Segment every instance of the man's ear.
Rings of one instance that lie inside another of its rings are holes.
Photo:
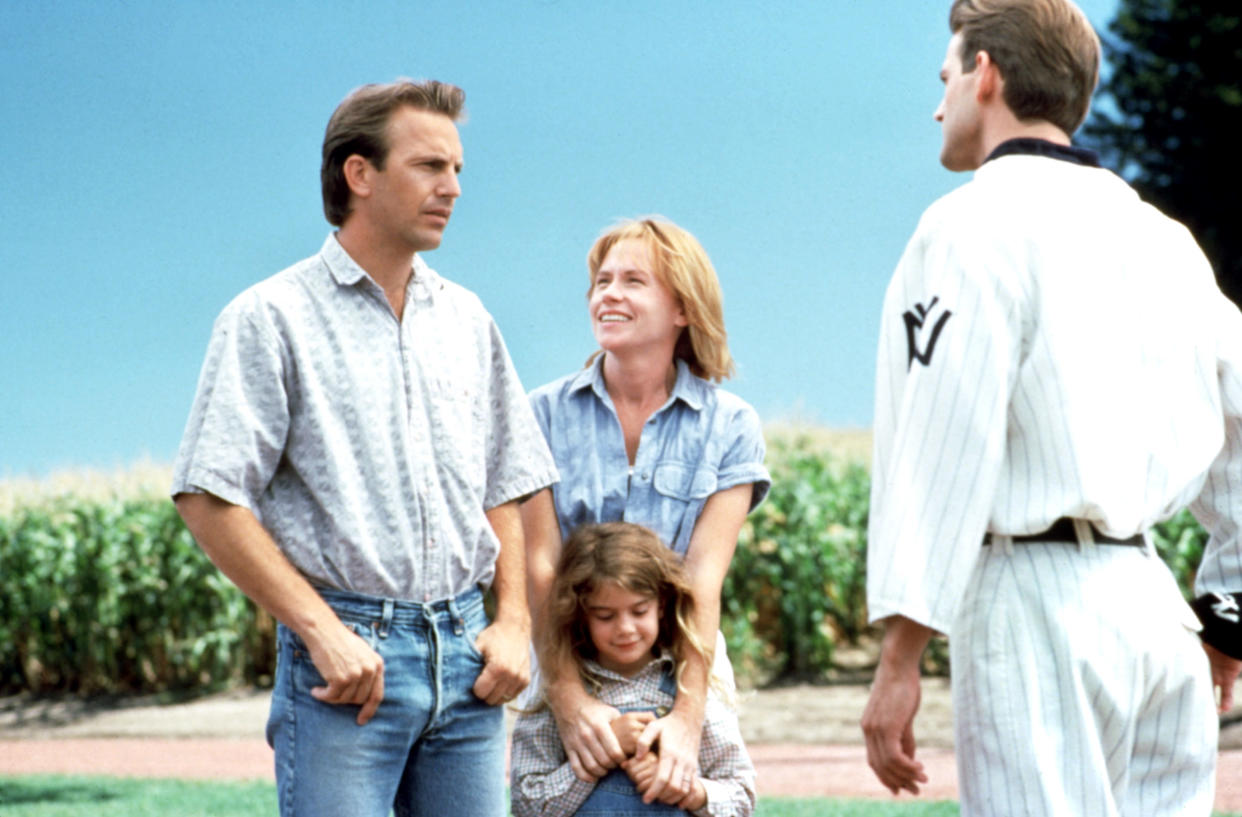
[[[352,154],[346,159],[342,168],[344,178],[352,193],[357,196],[365,198],[370,195],[371,189],[373,167],[369,161],[357,154]]]
[[[974,72],[977,76],[976,85],[976,101],[982,103],[1000,94],[1003,84],[1003,80],[998,67],[987,52],[983,50],[976,51]]]

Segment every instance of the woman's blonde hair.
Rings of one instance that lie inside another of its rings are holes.
[[[678,339],[673,357],[685,360],[695,375],[718,382],[733,375],[734,364],[728,349],[723,312],[723,300],[718,277],[705,250],[692,234],[666,219],[653,216],[623,221],[603,232],[593,245],[587,257],[590,283],[588,297],[600,268],[612,247],[622,240],[633,239],[643,242],[650,250],[655,277],[672,292],[682,306],[688,325]],[[600,352],[596,352],[588,361],[589,365]]]
[[[632,593],[657,599],[659,624],[656,645],[674,660],[679,683],[687,658],[697,654],[710,669],[711,657],[692,627],[695,600],[680,560],[651,530],[637,524],[622,522],[581,525],[568,538],[564,544],[545,610],[546,630],[539,647],[539,660],[543,667],[565,666],[572,659],[586,688],[598,692],[601,682],[586,670],[585,659],[597,659],[597,651],[590,637],[587,603],[591,595],[603,584],[613,583]]]

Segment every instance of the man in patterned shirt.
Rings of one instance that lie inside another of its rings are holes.
[[[914,716],[919,706],[919,658],[933,632],[949,633],[962,815],[1206,815],[1212,807],[1217,728],[1212,683],[1228,708],[1242,652],[1236,604],[1242,585],[1242,317],[1215,285],[1210,266],[1186,229],[1153,209],[1069,138],[1085,118],[1098,73],[1099,41],[1079,9],[1067,0],[956,0],[949,15],[952,35],[941,71],[942,164],[953,171],[976,171],[972,180],[928,207],[898,266],[886,295],[878,361],[868,576],[868,613],[886,624],[881,656],[863,722],[871,768],[890,790],[916,792],[926,776],[915,756]],[[1149,528],[1188,504],[1212,534],[1196,579],[1204,633],[1153,549]]]
[[[525,593],[524,546],[516,501],[555,482],[556,472],[496,326],[475,295],[433,272],[419,254],[438,247],[459,192],[462,149],[456,126],[465,96],[459,88],[436,82],[402,82],[358,88],[339,105],[325,132],[321,173],[325,215],[338,229],[315,255],[241,293],[217,318],[171,486],[179,512],[207,554],[246,594],[278,619],[278,667],[267,734],[274,748],[281,814],[326,815],[448,814],[503,814],[503,703],[518,694],[529,678],[529,618]],[[483,608],[483,590],[495,591],[495,619],[489,623]]]

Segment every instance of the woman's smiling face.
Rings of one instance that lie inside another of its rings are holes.
[[[610,352],[633,351],[650,347],[671,349],[687,322],[682,306],[669,288],[655,275],[650,250],[644,242],[633,239],[622,239],[611,248],[597,272],[589,294],[588,305],[594,335],[601,348]]]

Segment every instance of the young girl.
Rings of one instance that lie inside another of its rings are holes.
[[[545,702],[519,716],[513,734],[511,781],[512,810],[517,817],[601,814],[619,815],[693,812],[699,816],[751,815],[755,804],[755,771],[742,742],[736,714],[715,696],[707,701],[699,755],[699,770],[688,795],[675,806],[641,802],[656,772],[658,747],[641,758],[634,757],[637,738],[646,724],[671,709],[678,690],[678,678],[691,654],[706,662],[705,649],[692,628],[694,600],[679,559],[652,531],[631,523],[617,522],[582,526],[571,534],[564,545],[543,618],[548,631],[541,641],[541,662],[573,661],[586,688],[603,703],[618,711],[612,727],[629,759],[596,782],[583,782],[573,773],[552,715]]]

